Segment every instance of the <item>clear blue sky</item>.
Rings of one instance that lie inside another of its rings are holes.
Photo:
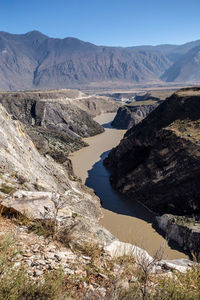
[[[172,43],[179,44],[190,41],[200,39],[200,0],[101,0],[4,0],[0,0],[0,31],[5,31],[13,33],[24,33],[33,30],[38,30],[51,37],[57,37],[62,38],[71,36],[100,45],[127,46],[150,44]]]

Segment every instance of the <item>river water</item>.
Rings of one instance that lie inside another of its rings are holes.
[[[104,216],[100,222],[107,229],[120,240],[124,242],[129,242],[147,250],[150,255],[153,255],[160,247],[164,248],[164,258],[166,259],[186,258],[186,255],[170,247],[162,236],[156,232],[152,225],[154,221],[154,214],[139,203],[124,196],[113,190],[109,182],[109,172],[103,165],[103,161],[104,159],[112,148],[118,145],[125,132],[124,130],[118,130],[111,127],[110,122],[114,119],[115,113],[107,113],[96,117],[95,120],[105,127],[105,132],[96,136],[83,139],[89,144],[89,146],[81,149],[70,156],[75,174],[82,179],[83,183],[92,188],[101,200]]]

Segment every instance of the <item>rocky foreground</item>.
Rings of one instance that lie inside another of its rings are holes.
[[[175,286],[181,296],[182,290],[182,282],[185,278],[181,272],[185,272],[192,280],[193,272],[199,276],[194,263],[188,260],[169,261],[163,260],[162,252],[154,257],[149,256],[147,252],[133,245],[120,242],[105,229],[99,225],[98,221],[102,216],[100,201],[93,191],[82,184],[74,175],[68,164],[59,163],[47,152],[38,152],[38,145],[27,133],[27,125],[34,127],[39,117],[42,123],[37,125],[45,130],[53,119],[47,118],[50,104],[53,111],[53,116],[61,116],[60,106],[63,110],[67,107],[58,101],[58,105],[51,106],[53,101],[36,101],[37,112],[30,108],[31,101],[18,99],[12,103],[7,93],[8,99],[0,101],[9,108],[16,107],[16,112],[14,108],[11,116],[0,103],[0,208],[1,212],[0,221],[0,299],[65,299],[69,296],[78,299],[121,299],[125,296],[136,296],[138,300],[145,294],[154,295],[155,299],[159,299],[165,282],[170,283],[170,288],[164,291],[170,295]],[[199,295],[196,280],[189,292],[197,298]],[[141,278],[145,275],[142,265],[146,265],[148,277],[144,284]],[[172,274],[172,270],[177,270],[176,277]],[[62,120],[61,125],[65,126],[67,122]],[[55,127],[59,129],[59,124],[55,122]],[[158,281],[161,288],[157,289]],[[15,118],[21,118],[21,122]],[[57,115],[55,108],[58,108]],[[33,115],[29,114],[34,111]],[[33,126],[29,122],[33,122]]]

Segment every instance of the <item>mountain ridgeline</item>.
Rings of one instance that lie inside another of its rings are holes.
[[[59,38],[50,38],[37,31],[33,31],[25,34],[17,35],[4,32],[0,32],[0,89],[4,90],[33,89],[46,89],[85,86],[96,83],[103,86],[105,83],[112,82],[137,84],[146,82],[151,83],[159,83],[163,81],[191,81],[200,79],[199,66],[200,40],[179,46],[175,45],[145,46],[121,48],[123,47],[113,47],[99,46],[73,38],[57,39]]]

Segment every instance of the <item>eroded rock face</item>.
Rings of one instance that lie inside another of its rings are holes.
[[[87,145],[82,139],[82,137],[88,137],[102,132],[105,130],[98,123],[94,121],[90,115],[75,104],[76,103],[75,99],[82,98],[82,93],[78,91],[65,90],[63,91],[33,92],[27,92],[5,93],[0,94],[0,101],[6,109],[8,113],[12,115],[13,118],[19,120],[25,125],[25,129],[41,154],[48,154],[56,160],[57,162],[62,163],[68,160],[67,157],[69,153],[78,150]]]
[[[62,216],[67,218],[72,216],[72,213],[70,209],[65,209],[67,207],[68,197],[66,195],[65,199],[60,200],[60,194],[56,193],[48,192],[42,192],[30,191],[18,190],[10,196],[5,198],[1,202],[1,206],[3,207],[12,213],[18,212],[25,215],[31,219],[52,219],[55,217],[61,218]],[[55,209],[58,208],[58,210]],[[63,212],[64,209],[64,213]]]
[[[122,256],[128,256],[133,257],[136,262],[142,265],[147,264],[152,264],[151,272],[155,272],[156,273],[160,271],[161,269],[176,270],[182,272],[186,272],[194,263],[187,259],[165,260],[163,259],[162,255],[156,257],[152,257],[144,250],[136,246],[129,243],[125,243],[118,241],[113,241],[113,242],[106,246],[105,245],[105,250],[112,258],[116,258]],[[156,261],[153,263],[151,262]]]
[[[157,222],[160,229],[161,229],[165,232],[167,240],[172,241],[170,240],[177,242],[184,250],[188,251],[193,255],[194,255],[198,258],[200,254],[200,225],[199,221],[195,220],[195,217],[190,218],[186,217],[182,217],[165,214],[164,215],[156,217]]]
[[[73,103],[89,114],[93,116],[95,116],[104,113],[109,113],[116,112],[117,110],[122,104],[112,99],[111,97],[91,95],[91,96],[84,97],[76,99]]]
[[[26,132],[27,132],[41,154],[48,154],[61,164],[67,161],[70,163],[67,158],[69,153],[76,151],[87,145],[81,138],[95,135],[104,131],[103,127],[94,121],[92,117],[105,112],[112,112],[116,111],[120,105],[108,97],[83,94],[83,92],[76,90],[55,90],[53,91],[24,92],[0,93],[0,101],[13,118],[19,120],[24,124]]]
[[[111,181],[112,185],[121,192],[128,195],[133,199],[137,199],[153,210],[160,213],[187,214],[198,213],[200,210],[200,188],[199,184],[200,172],[200,146],[199,148],[200,134],[199,120],[200,118],[200,104],[199,89],[190,89],[185,96],[185,90],[176,93],[158,107],[136,126],[130,129],[117,147],[113,149],[104,163],[108,167],[112,170]]]
[[[112,123],[110,124],[114,127],[120,129],[129,129],[134,126],[136,125],[146,117],[149,113],[155,109],[158,105],[156,102],[155,104],[149,105],[131,106],[133,105],[125,105],[119,108],[115,117]]]
[[[99,198],[95,196],[94,192],[80,183],[69,178],[68,172],[64,165],[58,164],[49,155],[41,156],[28,136],[24,133],[22,124],[18,121],[13,121],[1,104],[0,106],[0,192],[1,208],[11,213],[16,212],[23,214],[28,214],[32,218],[37,219],[54,218],[55,209],[56,207],[55,202],[52,197],[56,197],[59,206],[59,210],[57,215],[58,221],[61,225],[67,227],[76,224],[76,227],[73,232],[75,242],[90,239],[101,241],[110,241],[114,239],[112,235],[98,224],[98,220],[102,215]]]
[[[97,123],[84,111],[80,109],[69,100],[65,98],[56,98],[50,99],[46,98],[44,99],[37,94],[32,96],[33,99],[26,97],[26,93],[20,100],[20,94],[16,96],[11,94],[7,96],[5,95],[1,95],[1,102],[8,112],[15,118],[26,124],[39,126],[53,130],[55,130],[59,133],[70,137],[77,138],[91,136],[99,133],[103,131],[102,127]]]

